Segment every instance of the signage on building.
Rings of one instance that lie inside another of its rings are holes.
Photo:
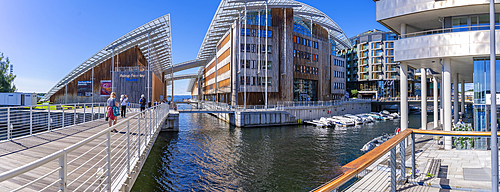
[[[101,80],[100,85],[101,83],[101,91],[100,95],[103,96],[110,96],[110,95],[112,91],[112,85],[111,80]]]
[[[92,81],[77,81],[77,96],[83,96],[88,97],[92,96]]]

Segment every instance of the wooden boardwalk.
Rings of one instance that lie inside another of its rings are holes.
[[[0,142],[0,173],[4,173],[32,162],[75,144],[100,132],[108,128],[108,123],[103,119],[84,123],[73,126],[58,129],[23,138]],[[67,160],[68,164],[67,171],[67,186],[69,191],[99,191],[104,189],[100,182],[107,183],[98,178],[97,173],[100,166],[105,170],[106,158],[106,133],[104,135],[73,151],[67,154]],[[119,133],[111,133],[111,175],[112,185],[116,185],[116,180],[119,174],[127,173],[126,146],[126,130],[127,122],[118,127]],[[0,183],[0,191],[11,191],[48,173],[59,168],[59,160],[57,159],[42,166],[8,180]],[[131,157],[136,159],[139,155],[137,148],[139,138],[143,143],[146,136],[145,131],[145,122],[153,122],[149,119],[141,118],[141,134],[138,133],[138,116],[126,120],[131,120],[130,121],[130,152]],[[45,178],[21,190],[22,191],[38,191],[49,185],[46,191],[57,191],[59,186],[59,171],[56,171]],[[127,115],[130,117],[137,113],[131,113]],[[118,122],[125,120],[119,117]]]

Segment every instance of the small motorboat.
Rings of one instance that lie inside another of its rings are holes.
[[[393,120],[394,118],[394,117],[390,115],[382,114],[380,113],[381,116],[389,120]]]
[[[326,124],[318,120],[314,120],[310,121],[304,121],[304,123],[310,124],[314,125],[318,127],[328,127],[328,124]]]
[[[361,118],[362,118],[365,123],[369,123],[375,121],[375,119],[372,119],[374,118],[370,116],[365,114],[357,114],[359,115],[355,115],[357,116]]]
[[[363,124],[364,122],[362,118],[352,115],[348,114],[344,115],[344,117],[354,120],[355,124]]]
[[[397,113],[391,113],[391,115],[395,118],[400,118],[400,115]]]
[[[335,119],[339,121],[347,126],[354,126],[355,124],[355,123],[352,119],[343,117],[341,116],[332,116],[332,119]]]
[[[348,125],[344,123],[346,122],[337,119],[331,118],[326,118],[327,120],[331,122],[334,126],[339,127],[345,127]]]
[[[368,114],[366,115],[368,115],[375,119],[375,120],[380,121],[385,121],[386,119],[386,118],[377,113],[373,112]]]
[[[382,144],[384,142],[388,140],[393,137],[393,135],[385,134],[384,135],[377,137],[366,143],[360,150],[365,153],[366,153]]]

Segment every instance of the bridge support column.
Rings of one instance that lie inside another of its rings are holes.
[[[443,122],[443,130],[446,131],[451,131],[452,127],[451,105],[451,83],[452,85],[451,78],[451,60],[450,58],[446,58],[443,61],[443,113],[444,117]],[[445,136],[444,139],[444,147],[447,151],[452,149],[452,141],[450,136]]]
[[[461,113],[463,119],[465,116],[465,80],[462,80],[461,87]]]
[[[408,64],[405,62],[401,62],[400,67],[400,92],[401,98],[400,102],[401,114],[401,131],[403,131],[408,128],[408,78],[408,69],[407,71]]]
[[[427,130],[427,79],[426,70],[425,68],[421,68],[421,129],[423,130]]]
[[[439,115],[438,102],[438,85],[437,80],[434,76],[433,78],[433,92],[434,114],[433,112],[434,120],[434,128],[437,128],[439,125],[438,119]]]
[[[162,124],[161,131],[172,132],[178,132],[179,130],[179,113],[177,112],[173,112],[171,111],[168,115],[166,119]]]
[[[458,121],[459,117],[460,106],[459,108],[459,95],[458,93],[459,75],[457,72],[454,76],[454,82],[453,84],[454,88],[453,93],[454,91],[454,105],[453,109],[454,113],[454,117],[453,121],[455,125]]]

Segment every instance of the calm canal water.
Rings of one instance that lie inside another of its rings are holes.
[[[330,180],[337,175],[340,167],[362,155],[360,149],[366,142],[384,133],[392,133],[400,124],[399,120],[372,123],[354,127],[342,128],[319,128],[307,125],[257,128],[237,128],[206,114],[180,114],[180,133],[160,133],[152,150],[134,186],[132,191],[297,191],[309,191]],[[420,126],[420,115],[411,115],[409,128],[415,128]],[[427,120],[433,120],[432,114]]]

